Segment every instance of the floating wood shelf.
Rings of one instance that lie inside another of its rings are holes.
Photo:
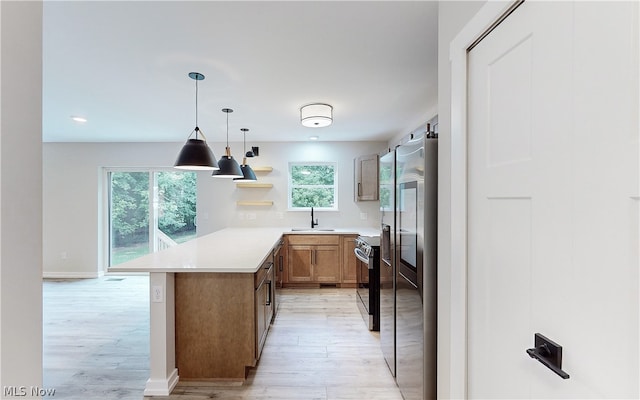
[[[236,183],[236,187],[239,188],[272,188],[274,184],[270,183],[253,183],[248,182],[244,183]]]
[[[269,166],[255,166],[257,167],[252,167],[253,171],[256,172],[262,172],[267,173],[272,172],[273,168]]]
[[[239,206],[271,206],[273,205],[273,201],[238,201],[237,204]]]

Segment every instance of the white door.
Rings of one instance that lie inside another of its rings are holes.
[[[468,394],[470,398],[639,398],[639,342],[638,187],[640,167],[638,153],[638,2],[525,2],[468,53]],[[571,376],[566,381],[526,354],[538,332],[563,346],[563,369]]]

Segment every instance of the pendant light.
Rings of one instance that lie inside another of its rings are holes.
[[[195,124],[195,128],[190,134],[187,141],[181,150],[174,165],[174,168],[188,170],[215,170],[220,169],[212,151],[207,144],[205,136],[198,126],[198,81],[205,79],[204,75],[197,72],[192,72],[187,75],[196,82]],[[190,139],[191,135],[195,132],[195,139]],[[198,138],[200,134],[204,140]]]
[[[233,112],[233,109],[225,108],[221,110],[227,114],[227,135],[225,153],[218,162],[219,170],[213,172],[212,176],[219,178],[242,178],[243,174],[241,169],[237,162],[231,155],[228,139],[228,125],[229,113]]]
[[[247,163],[247,157],[253,157],[254,155],[252,151],[248,151],[250,152],[246,152],[241,165],[240,166],[243,176],[243,178],[235,178],[234,181],[241,181],[245,182],[252,181],[257,181],[256,175],[252,169]],[[243,133],[243,152],[246,151],[246,133],[250,130],[246,128],[242,128],[241,130]]]

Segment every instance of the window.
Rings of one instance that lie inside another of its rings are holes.
[[[157,170],[138,171],[116,170],[107,170],[108,182],[108,218],[109,226],[108,265],[113,266],[150,253],[155,252],[196,237],[196,172],[163,171]]]
[[[338,210],[337,193],[337,170],[336,163],[328,162],[318,162],[316,163],[289,163],[289,188],[288,193],[289,209],[307,209],[311,207],[327,210]]]

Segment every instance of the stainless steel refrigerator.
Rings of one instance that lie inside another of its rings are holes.
[[[386,361],[402,393],[405,400],[436,398],[437,268],[436,241],[437,215],[437,139],[427,138],[421,135],[400,146],[380,158],[381,255],[380,282],[381,315],[380,334],[382,350]]]

